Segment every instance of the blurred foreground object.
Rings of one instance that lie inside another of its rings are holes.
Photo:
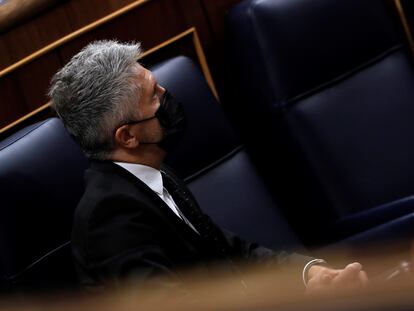
[[[56,299],[45,297],[35,297],[24,303],[12,299],[3,301],[0,305],[0,310],[16,311],[21,310],[74,310],[78,311],[95,310],[105,311],[114,310],[227,310],[351,310],[414,310],[414,296],[412,295],[414,288],[412,277],[401,279],[396,278],[391,282],[381,282],[371,283],[366,289],[355,291],[330,292],[325,295],[309,298],[304,298],[303,291],[292,285],[291,271],[282,271],[264,269],[259,267],[249,267],[244,279],[249,285],[246,292],[242,294],[234,290],[235,279],[229,276],[223,271],[223,275],[214,280],[208,279],[204,276],[199,274],[188,273],[185,281],[192,293],[190,297],[183,297],[180,292],[172,288],[169,292],[157,290],[156,281],[136,284],[131,284],[119,293],[110,292],[104,295],[86,298],[70,295],[65,299]]]

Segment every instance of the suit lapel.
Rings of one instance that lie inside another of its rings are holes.
[[[121,167],[109,161],[91,161],[91,168],[99,171],[103,171],[121,176],[126,179],[139,189],[139,191],[143,192],[151,198],[151,199],[165,216],[173,223],[175,228],[177,228],[188,237],[191,237],[192,239],[196,239],[199,244],[200,236],[174,213],[168,205],[150,188],[143,182],[138,178],[128,171]],[[174,201],[178,204],[175,197],[170,193],[173,197]]]
[[[102,171],[122,176],[132,183],[142,192],[147,194],[161,211],[174,225],[178,229],[188,238],[194,242],[209,247],[208,255],[213,257],[218,256],[222,258],[228,258],[230,250],[227,242],[221,230],[213,223],[209,217],[202,212],[194,198],[184,183],[172,173],[168,167],[163,166],[162,170],[165,174],[165,186],[182,212],[197,230],[200,234],[197,233],[178,217],[160,197],[142,181],[126,170],[110,161],[91,161],[91,168],[95,170]]]

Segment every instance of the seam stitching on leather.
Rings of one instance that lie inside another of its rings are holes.
[[[11,145],[15,143],[23,138],[27,136],[35,130],[37,129],[51,119],[47,119],[40,123],[35,127],[23,135],[24,136],[17,137],[9,143],[1,148],[0,147],[0,151],[4,150],[5,149]],[[7,139],[9,138],[5,138],[5,140]]]
[[[27,266],[19,272],[11,276],[3,276],[4,280],[11,281],[17,278],[22,274],[38,264],[39,263],[44,259],[50,255],[55,253],[66,246],[70,244],[71,244],[71,240],[67,241],[55,248],[47,252],[36,260]]]
[[[271,95],[276,102],[277,95],[273,92],[274,88],[272,86],[272,79],[273,81],[272,75],[270,72],[263,59],[266,59],[266,55],[263,42],[264,40],[261,35],[260,27],[257,21],[257,16],[256,18],[255,11],[256,7],[260,4],[261,0],[256,1],[252,2],[252,4],[249,8],[248,13],[250,13],[253,30],[255,41],[258,47],[258,54],[260,59],[259,60],[264,71],[267,77],[267,81],[271,81],[270,82],[269,86],[272,91]],[[277,103],[276,106],[278,106]]]
[[[226,160],[232,157],[238,152],[244,149],[243,145],[236,147],[225,155],[211,164],[195,173],[184,179],[185,183],[188,183],[200,176],[204,174],[215,167],[219,166],[221,164]]]
[[[362,64],[330,80],[311,89],[293,97],[282,102],[280,106],[283,108],[294,104],[303,98],[308,97],[314,94],[319,91],[321,91],[346,79],[351,76],[356,74],[362,71],[366,68],[374,64],[379,62],[387,57],[387,56],[396,52],[402,48],[402,43],[394,46],[374,57]]]

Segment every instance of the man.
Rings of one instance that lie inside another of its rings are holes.
[[[88,287],[116,285],[129,278],[145,280],[158,275],[165,276],[162,286],[180,285],[180,267],[196,267],[208,272],[219,262],[229,267],[237,275],[239,271],[235,262],[242,261],[284,265],[294,262],[299,263],[303,272],[303,279],[309,293],[336,286],[361,286],[368,280],[359,263],[353,263],[341,270],[326,268],[323,260],[282,252],[276,252],[246,241],[217,227],[199,208],[194,198],[181,180],[168,170],[163,164],[167,151],[174,147],[185,127],[185,117],[181,105],[155,79],[152,73],[137,63],[141,47],[137,44],[123,44],[112,41],[98,41],[87,46],[54,76],[50,90],[53,106],[68,130],[91,161],[91,167],[86,173],[86,189],[75,213],[72,237],[73,253],[82,283]]]

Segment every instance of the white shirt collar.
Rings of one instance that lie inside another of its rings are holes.
[[[113,162],[116,164],[127,170],[147,185],[151,189],[159,195],[160,197],[177,216],[185,222],[197,233],[199,233],[190,222],[185,217],[181,215],[173,199],[170,194],[166,191],[164,192],[162,176],[160,171],[151,167],[144,165],[134,163],[118,162]]]
[[[154,168],[144,165],[135,163],[117,162],[113,162],[116,164],[127,170],[147,185],[151,189],[159,195],[162,196],[163,194],[163,183],[162,176],[160,171]]]

